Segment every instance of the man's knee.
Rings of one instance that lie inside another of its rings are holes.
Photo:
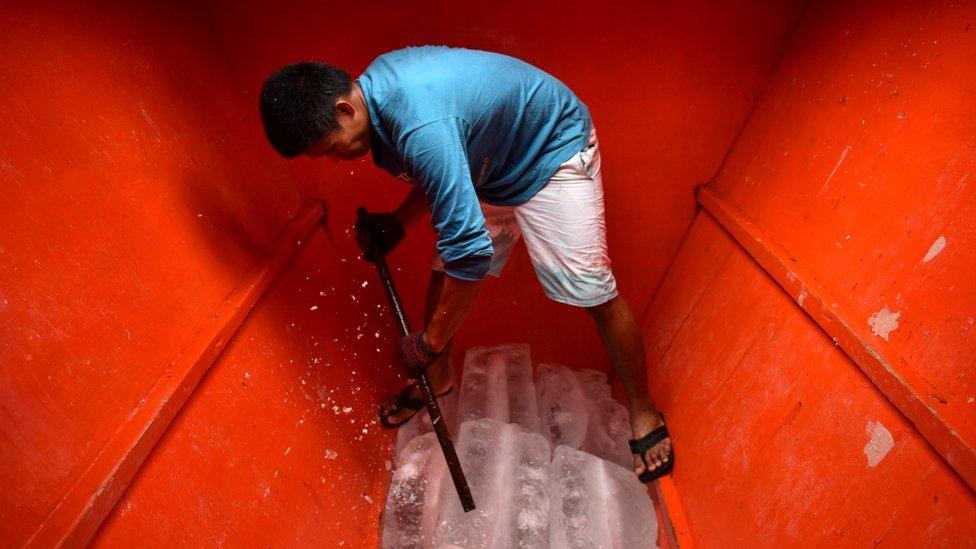
[[[597,305],[588,307],[584,307],[587,312],[594,321],[601,322],[606,320],[612,316],[616,302],[619,296],[616,296],[605,302]]]

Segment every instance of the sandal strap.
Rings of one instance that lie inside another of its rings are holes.
[[[399,393],[398,393],[394,400],[398,410],[402,410],[405,409],[413,411],[418,411],[425,406],[425,401],[421,399],[410,396],[415,386],[414,384],[409,384]]]
[[[411,396],[412,391],[416,385],[411,383],[401,390],[394,399],[395,409],[387,413],[383,413],[382,407],[380,411],[380,422],[386,428],[391,429],[399,427],[409,421],[418,412],[425,407],[426,403],[423,399],[419,399]],[[391,422],[388,418],[404,410],[408,410],[413,412],[399,422]],[[453,385],[442,393],[435,396],[439,398],[450,394],[453,390]]]
[[[670,436],[666,425],[663,424],[637,440],[630,440],[629,443],[632,454],[639,454],[643,457],[644,453],[654,447],[654,446]]]
[[[425,400],[411,396],[413,389],[416,388],[416,384],[412,383],[406,386],[395,398],[394,400],[398,408],[416,411],[423,409],[426,405]],[[435,395],[435,397],[440,398],[450,394],[453,390],[453,386],[447,388],[444,392]]]

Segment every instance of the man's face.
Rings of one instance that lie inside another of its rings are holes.
[[[334,161],[347,160],[352,160],[362,157],[370,151],[370,134],[368,118],[365,113],[346,102],[341,101],[336,104],[337,117],[340,127],[312,144],[304,154],[309,157],[316,158],[326,157]]]

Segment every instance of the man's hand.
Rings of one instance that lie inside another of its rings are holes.
[[[426,340],[423,331],[418,331],[401,338],[400,343],[400,354],[406,364],[409,373],[411,377],[415,377],[432,365],[439,357],[440,353],[433,350]]]
[[[357,219],[355,227],[357,241],[365,259],[369,261],[375,261],[387,255],[402,239],[404,235],[404,228],[393,213],[360,213]]]

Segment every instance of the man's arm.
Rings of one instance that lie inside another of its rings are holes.
[[[482,285],[482,280],[471,281],[459,279],[446,275],[433,316],[425,330],[424,336],[429,346],[437,353],[442,352],[472,309]]]
[[[424,337],[430,347],[437,353],[441,353],[470,312],[473,307],[482,284],[482,280],[468,281],[446,275],[434,312],[424,331]],[[393,214],[405,229],[420,220],[429,210],[425,190],[421,187],[414,187]]]
[[[445,279],[431,320],[425,329],[401,339],[401,352],[409,368],[417,370],[428,367],[445,348],[474,305],[483,279],[490,269],[493,249],[472,180],[465,146],[466,124],[462,119],[454,117],[436,120],[414,129],[402,141],[404,166],[422,190],[432,215],[431,222],[437,234],[437,248],[444,262]],[[420,207],[411,207],[413,197],[408,197],[398,210],[404,221],[411,221]]]
[[[428,212],[428,207],[424,190],[422,187],[417,186],[412,188],[400,205],[394,212],[394,215],[397,220],[405,229],[411,226],[424,216]]]

